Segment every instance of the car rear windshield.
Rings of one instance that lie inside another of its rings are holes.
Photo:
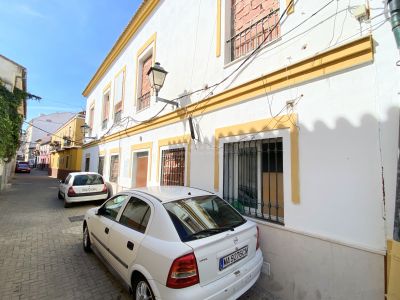
[[[18,165],[19,167],[28,168],[29,167],[28,164],[24,163],[19,163]]]
[[[184,242],[202,238],[229,230],[234,230],[234,228],[245,223],[246,221],[237,211],[226,202],[220,198],[214,195],[209,196],[201,196],[165,203],[164,206],[168,212],[175,227],[182,241]]]
[[[79,175],[75,176],[73,183],[73,186],[96,185],[105,183],[103,182],[103,178],[99,175],[95,174],[89,174],[87,175]]]

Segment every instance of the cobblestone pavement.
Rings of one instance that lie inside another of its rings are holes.
[[[48,177],[45,172],[33,170],[31,174],[17,174],[10,189],[0,194],[0,299],[130,299],[128,292],[95,255],[84,253],[81,242],[82,220],[72,222],[68,217],[82,216],[88,208],[98,205],[94,203],[88,203],[78,204],[68,209],[64,209],[62,200],[57,199],[58,181]],[[252,289],[240,299],[266,299],[259,294],[256,289]]]

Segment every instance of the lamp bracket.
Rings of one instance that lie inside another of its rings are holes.
[[[161,98],[157,96],[156,97],[156,102],[158,102],[158,101],[166,103],[172,105],[176,106],[176,108],[179,108],[179,106],[178,102],[170,100],[164,99],[165,98]]]

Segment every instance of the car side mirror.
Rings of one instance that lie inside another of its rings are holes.
[[[95,210],[95,215],[102,215],[104,213],[104,209],[102,206],[98,208]]]

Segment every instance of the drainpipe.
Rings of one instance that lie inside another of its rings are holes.
[[[388,4],[390,13],[390,17],[392,28],[393,33],[395,37],[397,48],[400,49],[400,0],[388,0]]]

